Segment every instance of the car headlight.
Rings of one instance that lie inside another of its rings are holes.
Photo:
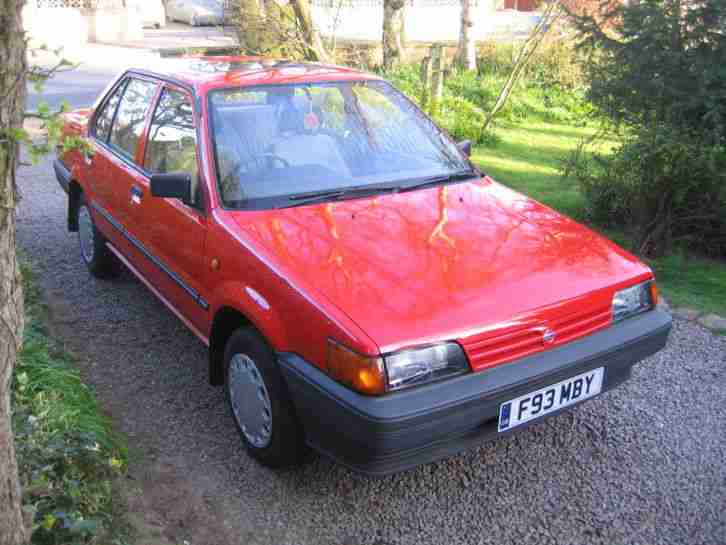
[[[445,343],[394,352],[381,357],[364,356],[330,339],[328,346],[327,370],[332,378],[361,393],[372,395],[379,395],[389,391],[394,391],[463,373],[469,371],[468,361],[461,347],[455,343]]]
[[[387,373],[387,386],[389,391],[397,390],[446,377],[463,373],[469,370],[468,361],[461,347],[455,343],[445,343],[419,348],[405,350],[389,354],[384,357],[384,362]]]
[[[619,291],[614,294],[612,302],[612,316],[613,324],[627,318],[654,308],[657,303],[657,290],[655,282],[651,280]]]

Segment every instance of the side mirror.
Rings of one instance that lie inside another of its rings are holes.
[[[192,175],[188,173],[167,173],[163,174],[153,174],[150,181],[151,193],[153,197],[174,198],[181,200],[184,204],[191,205],[191,191]]]
[[[465,156],[470,157],[472,148],[472,144],[470,140],[464,140],[462,141],[457,143],[457,146],[461,152],[465,154]]]

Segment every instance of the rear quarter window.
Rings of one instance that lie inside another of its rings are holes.
[[[104,104],[96,119],[95,125],[93,132],[97,138],[105,142],[108,141],[113,120],[120,98],[126,86],[127,80],[126,80],[119,85],[118,85]]]

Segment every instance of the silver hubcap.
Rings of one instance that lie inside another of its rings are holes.
[[[236,354],[231,358],[229,373],[229,391],[232,409],[238,424],[247,440],[254,446],[258,448],[264,448],[270,443],[272,432],[272,418],[270,398],[260,372],[252,359],[245,354]]]
[[[79,237],[81,252],[86,263],[90,263],[93,259],[94,255],[94,233],[92,220],[89,209],[84,205],[79,209],[78,219]]]

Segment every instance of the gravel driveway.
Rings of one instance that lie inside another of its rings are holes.
[[[48,297],[55,331],[80,358],[88,380],[140,454],[130,469],[140,493],[132,499],[161,541],[197,545],[239,543],[360,545],[365,544],[554,543],[725,544],[726,536],[726,337],[718,337],[690,322],[676,321],[668,348],[636,367],[632,381],[570,412],[464,454],[399,475],[376,479],[356,475],[317,455],[300,469],[277,473],[261,467],[246,456],[224,402],[222,390],[208,385],[205,347],[129,273],[111,282],[90,278],[80,261],[75,235],[65,230],[66,198],[52,176],[50,161],[20,170],[19,182],[22,193],[18,231],[19,243],[33,263]]]

